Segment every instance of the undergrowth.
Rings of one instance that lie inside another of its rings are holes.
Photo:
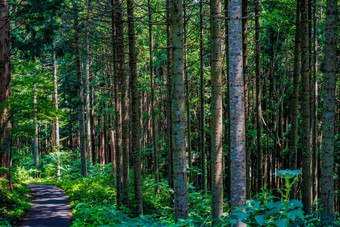
[[[30,190],[25,184],[13,182],[12,185],[13,191],[11,191],[9,185],[8,181],[0,177],[0,226],[18,226],[19,224],[25,216],[26,213],[30,208],[31,201]]]

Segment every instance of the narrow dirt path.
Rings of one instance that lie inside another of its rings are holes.
[[[22,225],[24,227],[66,227],[70,226],[71,221],[71,217],[70,206],[68,202],[67,198],[63,190],[55,186],[30,184],[27,186],[31,188],[34,196],[34,199],[30,210]]]

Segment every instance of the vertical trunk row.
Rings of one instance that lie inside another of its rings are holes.
[[[335,94],[337,62],[337,39],[338,41],[337,32],[337,0],[327,0],[326,13],[326,32],[325,61],[324,84],[324,97],[323,110],[324,108],[323,124],[322,157],[321,180],[321,201],[324,205],[324,209],[322,213],[322,220],[324,225],[330,225],[334,219],[334,184],[333,180],[334,166],[334,133],[335,111]]]
[[[171,18],[170,35],[172,50],[171,62],[172,76],[171,80],[172,92],[172,109],[171,107],[172,121],[173,159],[173,163],[175,202],[175,220],[188,218],[187,182],[186,158],[185,145],[185,113],[184,80],[183,57],[183,9],[182,0],[170,0],[170,14]]]
[[[293,91],[291,104],[292,114],[292,125],[290,139],[290,168],[296,170],[298,167],[298,156],[297,152],[298,132],[298,125],[299,103],[299,82],[300,74],[299,76],[300,60],[301,40],[300,19],[301,21],[300,9],[301,1],[297,1],[296,12],[296,19],[295,24],[296,28],[295,35],[294,60],[293,83]],[[296,190],[292,190],[292,197],[296,199]]]
[[[244,93],[245,115],[245,121],[246,123],[245,132],[246,136],[248,133],[248,129],[249,109],[249,104],[248,99],[249,101],[248,92],[248,64],[247,47],[248,19],[246,18],[248,14],[248,0],[242,0],[242,17],[244,18],[242,21],[242,37],[243,59],[243,69],[244,89]],[[247,156],[246,173],[247,179],[250,178],[250,174],[251,164],[250,157],[251,153],[247,152]],[[248,140],[247,135],[245,138],[245,142],[246,150],[248,150]],[[252,181],[247,180],[247,190],[248,188],[249,190],[249,183]],[[250,196],[250,191],[248,190],[247,192],[247,198],[251,197]]]
[[[167,135],[168,157],[168,176],[169,188],[173,188],[174,179],[173,176],[173,149],[172,130],[172,116],[171,112],[172,102],[172,73],[171,64],[172,66],[171,55],[172,57],[171,49],[167,47],[167,86],[168,90],[167,97]],[[170,0],[166,0],[167,23],[166,27],[167,37],[167,46],[170,47],[171,43],[170,30],[170,24],[171,20],[170,11]]]
[[[9,169],[11,164],[10,145],[10,122],[8,118],[8,114],[9,108],[8,100],[10,96],[10,82],[11,78],[10,73],[10,52],[9,39],[10,41],[9,33],[10,29],[9,16],[9,5],[8,0],[3,0],[0,5],[0,60],[2,64],[0,64],[0,104],[4,104],[4,108],[0,108],[0,167],[5,167]],[[10,179],[10,173],[5,173],[0,176],[6,179]]]
[[[87,0],[87,10],[86,31],[86,53],[85,68],[85,93],[86,105],[86,132],[87,138],[86,140],[87,158],[90,163],[92,160],[92,146],[91,133],[90,110],[90,68],[89,53],[90,45],[89,32],[90,28],[89,19],[89,12],[90,2],[91,1]]]
[[[86,149],[86,132],[84,110],[84,101],[83,80],[81,70],[81,58],[80,60],[81,52],[80,46],[79,29],[79,11],[78,4],[77,1],[74,5],[76,15],[75,16],[75,21],[74,26],[75,32],[76,54],[76,71],[78,83],[78,88],[77,86],[78,93],[78,97],[79,131],[79,142],[81,161],[81,172],[82,176],[86,177],[87,175],[87,170]]]
[[[257,174],[258,176],[257,183],[258,181],[256,189],[259,193],[263,184],[262,179],[263,174],[262,167],[263,166],[262,162],[263,158],[262,143],[262,110],[261,106],[262,98],[262,92],[260,68],[260,54],[259,31],[260,27],[259,22],[259,0],[257,0],[255,4],[255,59],[255,66],[256,88],[256,118],[257,140],[257,155],[258,153],[257,162]]]
[[[212,210],[213,224],[217,224],[218,221],[223,212],[223,179],[222,156],[222,132],[223,128],[222,115],[223,111],[222,106],[222,52],[221,45],[222,41],[221,32],[221,0],[211,0],[211,41],[212,45],[211,64],[211,77],[212,95],[211,114],[212,112],[211,121],[211,150],[212,172]]]
[[[148,0],[149,20],[149,32],[150,52],[150,73],[151,93],[151,108],[152,128],[152,133],[153,139],[152,137],[153,147],[154,171],[155,177],[155,181],[158,183],[160,180],[158,162],[158,151],[157,138],[157,134],[156,123],[157,123],[155,107],[155,100],[154,75],[154,65],[153,44],[153,34],[152,17],[152,13],[151,2],[152,1]]]
[[[245,120],[244,97],[243,61],[242,52],[242,1],[238,0],[230,0],[228,5],[229,13],[229,28],[228,32],[229,52],[229,77],[230,111],[230,142],[231,164],[231,207],[237,207],[245,204],[246,200],[246,175],[245,171],[246,167],[245,131]],[[236,226],[247,226],[240,222]]]
[[[313,10],[313,38],[314,49],[313,50],[313,77],[312,84],[313,82],[312,89],[312,113],[313,117],[312,124],[313,137],[312,138],[313,170],[313,188],[314,186],[313,195],[313,200],[318,202],[319,194],[319,166],[320,160],[319,155],[318,142],[317,144],[319,132],[318,127],[318,77],[317,79],[318,73],[318,42],[317,38],[318,34],[318,23],[317,4],[315,0],[313,2],[314,5]]]
[[[140,145],[140,105],[138,84],[137,77],[137,73],[136,50],[135,45],[136,41],[135,39],[134,16],[134,0],[127,0],[128,25],[129,45],[129,56],[130,78],[131,104],[132,116],[132,150],[133,160],[134,176],[135,196],[136,214],[139,215],[143,214],[143,204],[142,191],[141,168]]]
[[[115,109],[114,126],[115,130],[114,134],[115,138],[115,162],[116,170],[112,170],[116,173],[116,191],[117,209],[122,205],[122,136],[121,99],[120,87],[121,81],[121,65],[125,63],[121,61],[121,55],[119,47],[124,46],[122,36],[123,32],[122,15],[122,5],[121,0],[111,0],[112,10],[112,22],[113,32],[112,36],[113,48],[114,76],[113,78],[114,80],[113,84]]]
[[[200,158],[201,170],[200,181],[201,189],[205,195],[207,189],[206,188],[206,174],[205,147],[205,124],[204,93],[204,52],[203,47],[204,43],[203,38],[203,0],[200,0],[200,116],[199,129],[200,147],[199,145],[200,153]]]
[[[129,108],[129,75],[126,69],[125,64],[125,54],[124,35],[123,24],[121,24],[118,29],[118,37],[119,41],[118,48],[118,59],[120,67],[118,74],[121,80],[120,87],[120,93],[122,94],[121,98],[122,130],[122,157],[123,161],[122,172],[122,179],[123,183],[122,186],[123,198],[123,202],[128,208],[129,204],[129,155],[130,151],[129,140]],[[121,10],[119,14],[122,15]]]
[[[53,99],[53,103],[57,111],[58,109],[58,85],[57,66],[56,54],[54,51],[52,58],[53,69],[54,85]],[[54,148],[56,152],[60,152],[60,146],[59,127],[59,118],[57,114],[53,123],[54,127],[54,141],[55,141],[54,145],[55,147]],[[61,175],[60,158],[60,154],[58,153],[57,156],[57,176],[58,180],[60,179]]]
[[[34,165],[38,165],[39,163],[39,147],[38,130],[37,113],[37,94],[36,90],[37,86],[34,82],[33,88],[34,94],[33,106],[34,104],[34,130],[33,147],[33,153]]]
[[[302,80],[301,95],[301,111],[302,121],[301,130],[302,160],[302,202],[304,206],[304,210],[307,214],[311,214],[312,202],[312,176],[311,169],[312,171],[311,150],[311,138],[310,115],[310,82],[309,59],[309,31],[308,27],[309,23],[308,18],[308,0],[301,0],[301,56],[302,66],[301,71],[302,75],[301,80]]]
[[[187,64],[188,58],[188,53],[187,32],[187,22],[188,18],[187,17],[187,13],[186,4],[187,4],[186,0],[183,0],[183,14],[184,22],[183,26],[184,30],[183,32],[184,40],[184,70],[185,84],[185,88],[186,94],[185,92],[186,112],[187,133],[187,146],[188,158],[189,176],[189,181],[191,181],[192,163],[192,156],[191,137],[191,133],[190,112],[189,93],[189,89],[188,68],[188,62]]]

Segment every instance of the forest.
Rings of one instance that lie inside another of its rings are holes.
[[[339,1],[335,0],[97,0],[0,0],[0,226],[261,226],[293,227],[302,226],[340,226],[340,63]],[[49,205],[38,212],[33,210],[39,202],[39,193],[48,196],[42,200],[47,204],[66,196],[65,205],[58,203],[55,215],[44,215]],[[67,216],[65,225],[56,217],[61,206],[72,213],[72,218]]]

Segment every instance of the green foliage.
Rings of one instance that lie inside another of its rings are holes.
[[[285,188],[279,189],[280,192],[283,199],[282,201],[266,192],[260,194],[258,200],[252,200],[248,201],[246,205],[241,207],[234,215],[241,221],[250,225],[269,226],[285,227],[291,224],[295,226],[299,226],[305,222],[305,218],[304,213],[302,209],[303,206],[301,202],[297,200],[289,200],[289,195],[291,191],[292,187],[296,182],[302,171],[296,170],[288,170],[280,170],[275,174],[279,177],[283,178],[285,182]]]
[[[30,200],[30,189],[26,185],[22,184],[13,184],[13,191],[11,191],[7,180],[0,178],[0,202],[1,200],[0,207],[0,226],[16,226],[20,221],[20,220],[24,218],[26,212],[29,210],[31,201]]]

